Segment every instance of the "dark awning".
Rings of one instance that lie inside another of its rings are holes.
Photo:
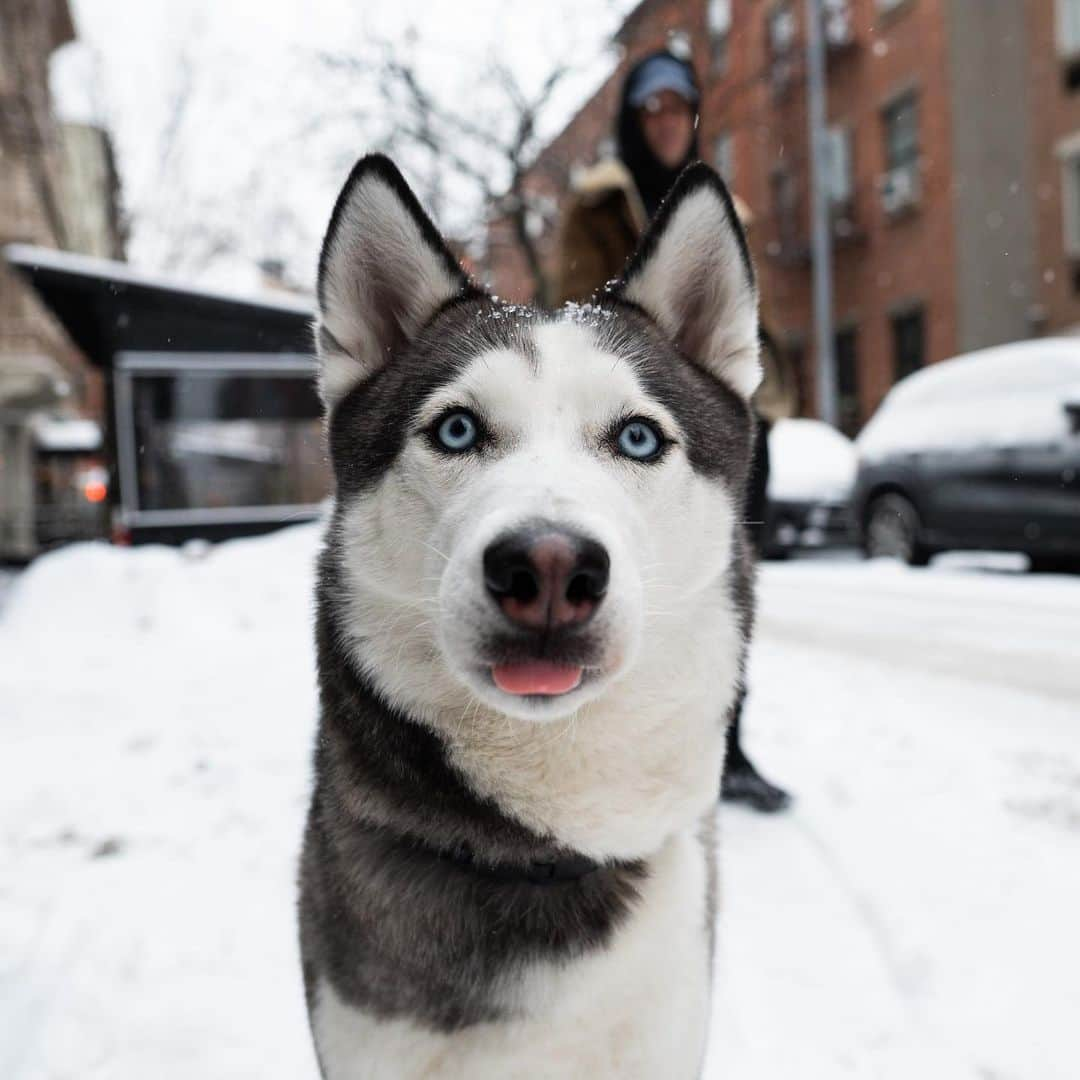
[[[185,351],[312,353],[311,324],[314,311],[305,299],[291,296],[241,297],[179,284],[141,273],[126,264],[17,243],[3,248],[4,259],[25,278],[65,328],[77,346],[94,365],[110,369],[117,353],[125,351]]]

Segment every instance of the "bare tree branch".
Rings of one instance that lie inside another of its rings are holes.
[[[554,66],[535,93],[527,93],[510,67],[493,56],[480,71],[480,84],[487,97],[494,97],[497,106],[489,122],[477,117],[476,100],[446,102],[429,90],[410,51],[388,42],[368,39],[365,54],[321,52],[317,57],[325,69],[372,86],[382,104],[389,131],[382,143],[400,153],[422,151],[429,166],[428,196],[434,210],[442,200],[445,184],[452,179],[473,189],[483,212],[482,219],[503,219],[534,280],[534,299],[547,304],[552,292],[540,253],[533,220],[538,210],[528,180],[541,150],[537,130],[559,84],[572,70],[565,64]],[[543,175],[565,183],[565,169],[554,169],[547,163]]]

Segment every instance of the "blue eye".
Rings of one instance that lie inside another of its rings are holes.
[[[468,411],[456,410],[443,417],[436,430],[437,441],[443,449],[455,453],[461,453],[474,447],[479,439],[479,426],[475,418]]]
[[[663,446],[661,436],[654,426],[643,419],[631,419],[622,426],[617,437],[618,450],[624,455],[637,460],[649,460],[657,457]]]

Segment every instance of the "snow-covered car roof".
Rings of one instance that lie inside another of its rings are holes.
[[[816,419],[781,419],[772,426],[769,437],[769,470],[768,497],[774,501],[843,503],[850,497],[854,483],[857,461],[853,444],[847,437],[827,424]]]
[[[1080,338],[1046,338],[990,348],[947,360],[911,375],[892,388],[855,442],[859,458],[870,462],[894,453],[988,445],[1007,446],[1042,439],[1053,440],[1065,432],[1068,422],[1064,407],[1067,402],[1080,402]]]
[[[31,425],[35,444],[39,449],[54,452],[73,452],[92,453],[100,450],[102,446],[102,434],[99,425],[90,419],[71,417],[60,417],[40,415],[33,418]]]

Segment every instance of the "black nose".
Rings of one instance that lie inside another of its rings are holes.
[[[606,549],[596,541],[552,526],[539,526],[516,531],[498,538],[485,550],[483,558],[485,585],[492,598],[513,622],[530,629],[563,628],[583,623],[591,616],[605,595],[609,578],[610,560]]]

